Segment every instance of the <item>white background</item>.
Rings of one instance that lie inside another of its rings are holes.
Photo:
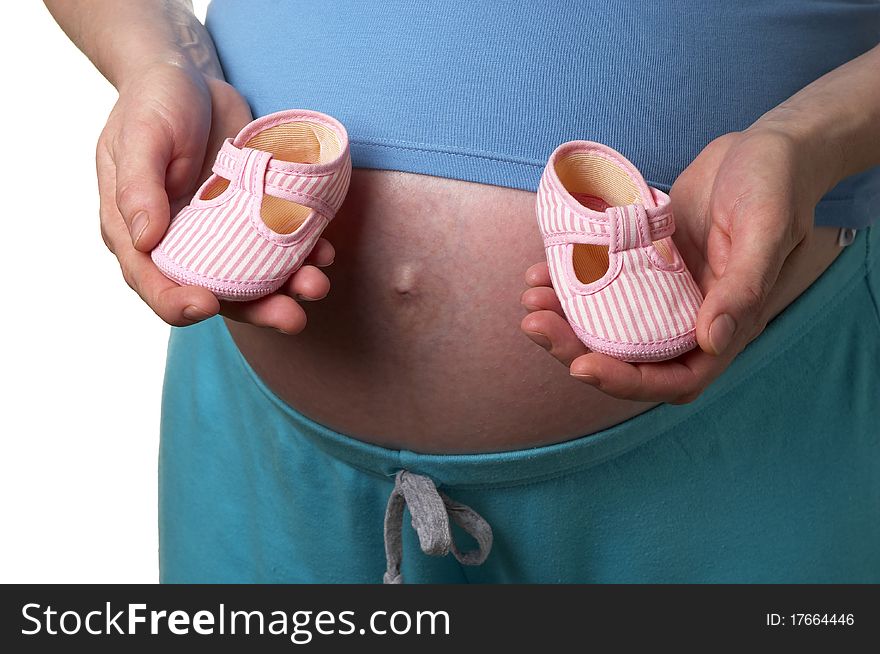
[[[40,1],[6,2],[0,13],[0,56],[3,91],[0,95],[0,190],[3,194],[0,239],[0,322],[2,355],[0,403],[0,582],[157,582],[157,463],[160,396],[168,329],[124,283],[115,260],[105,248],[99,234],[97,188],[94,170],[95,143],[117,94],[63,34]],[[203,19],[207,1],[195,2],[197,16]]]

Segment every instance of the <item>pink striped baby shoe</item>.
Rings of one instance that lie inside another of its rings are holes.
[[[552,154],[544,170],[537,195],[537,218],[544,241],[552,282],[568,321],[587,348],[626,361],[658,361],[673,358],[695,347],[695,323],[702,296],[670,236],[676,229],[667,194],[648,186],[634,165],[614,150],[592,141],[574,141],[561,144]]]
[[[299,268],[342,203],[348,189],[351,165],[347,132],[341,123],[326,115],[309,110],[288,110],[264,116],[247,125],[234,139],[227,139],[216,158],[213,173],[199,189],[188,206],[176,215],[163,239],[152,252],[152,259],[165,275],[180,284],[205,287],[221,299],[240,301],[252,300],[275,291]]]

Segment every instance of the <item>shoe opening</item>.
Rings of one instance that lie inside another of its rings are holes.
[[[301,121],[278,125],[261,132],[244,144],[246,147],[271,153],[275,160],[294,163],[321,164],[332,162],[341,154],[343,146],[334,131],[318,123]],[[260,213],[263,221],[271,231],[281,234],[290,234],[300,227],[312,211],[309,207],[264,193]],[[218,178],[208,185],[200,197],[203,200],[209,200],[217,197],[227,189],[230,180]]]
[[[562,185],[579,203],[590,209],[601,212],[612,206],[622,206],[637,203],[647,204],[639,185],[628,171],[619,164],[597,153],[587,152],[574,152],[559,158],[555,165],[555,170]],[[572,265],[578,281],[587,284],[597,281],[605,275],[609,266],[608,246],[593,244],[575,244],[573,248]],[[673,257],[669,246],[664,239],[653,243],[662,258],[671,264]]]

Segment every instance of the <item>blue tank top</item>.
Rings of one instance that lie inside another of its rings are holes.
[[[294,107],[319,110],[339,118],[349,129],[354,166],[412,172],[535,191],[546,159],[559,143],[575,139],[597,140],[619,150],[640,168],[649,182],[665,191],[708,142],[726,132],[744,129],[759,116],[823,74],[880,43],[880,0],[597,0],[532,2],[471,0],[354,2],[340,1],[213,0],[207,22],[228,80],[244,94],[256,115]],[[862,227],[880,216],[880,167],[842,181],[817,207],[816,224]]]

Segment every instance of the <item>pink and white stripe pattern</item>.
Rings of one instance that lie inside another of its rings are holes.
[[[351,174],[351,163],[347,137],[342,125],[328,117],[312,112],[297,111],[274,114],[254,121],[233,141],[227,140],[216,159],[213,174],[199,190],[190,204],[175,217],[163,239],[152,253],[153,260],[165,275],[183,285],[197,285],[210,289],[220,299],[243,301],[251,300],[275,291],[300,267],[345,198]],[[260,131],[290,119],[313,120],[317,117],[326,125],[333,125],[343,147],[340,155],[331,162],[318,164],[300,164],[274,160],[270,153],[236,145],[247,140]],[[260,212],[264,194],[295,202],[311,209],[301,226],[288,235],[274,232],[263,222]],[[227,189],[216,198],[205,200],[199,198],[219,179],[230,180]]]
[[[551,156],[540,182],[537,197],[537,217],[544,241],[551,278],[567,319],[578,336],[590,349],[627,361],[658,361],[673,358],[695,347],[696,314],[702,301],[702,295],[670,237],[674,230],[674,222],[667,195],[648,186],[633,165],[608,147],[586,141],[575,141],[561,145]],[[563,185],[556,172],[556,162],[567,154],[591,152],[618,163],[640,190],[643,203],[609,208],[603,213],[583,206]],[[608,246],[609,268],[603,277],[588,284],[581,283],[576,276],[573,263],[574,247],[580,243]],[[654,244],[662,240],[661,248],[669,252],[665,259]]]

